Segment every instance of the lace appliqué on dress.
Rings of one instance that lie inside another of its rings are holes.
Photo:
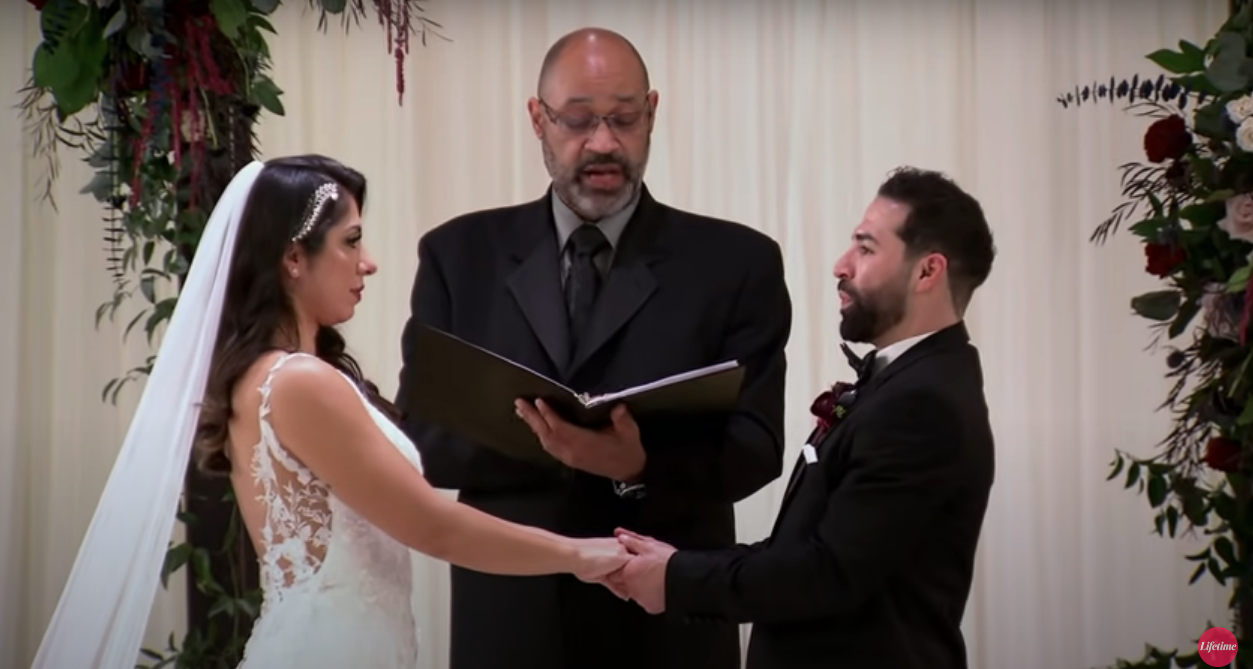
[[[259,489],[257,498],[265,510],[265,521],[261,529],[264,554],[260,557],[261,581],[267,593],[266,601],[282,599],[283,589],[297,586],[313,577],[321,567],[331,538],[332,513],[329,506],[329,487],[298,461],[279,443],[269,419],[271,409],[270,398],[273,378],[282,365],[297,354],[286,354],[273,365],[260,389],[260,442],[254,447],[251,462],[252,479]]]

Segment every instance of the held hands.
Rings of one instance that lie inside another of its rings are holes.
[[[572,574],[584,582],[607,584],[606,580],[609,575],[620,570],[631,559],[631,555],[620,541],[614,538],[593,538],[589,539],[573,539],[576,550],[576,564]]]
[[[589,430],[568,423],[540,399],[533,403],[520,399],[515,401],[516,411],[538,437],[544,449],[567,466],[618,481],[630,482],[638,478],[644,469],[646,459],[638,426],[624,405],[615,407],[611,413],[612,426],[599,431]],[[658,614],[665,611],[665,573],[668,560],[677,550],[671,545],[619,528],[613,538],[575,539],[579,560],[574,575],[584,582],[602,584],[622,599],[635,601],[649,613]]]
[[[663,542],[622,529],[617,529],[615,538],[571,539],[576,549],[576,564],[571,573],[584,582],[603,585],[620,598],[635,601],[649,614],[659,614],[665,611],[665,584],[667,563],[677,549]]]
[[[608,574],[603,583],[620,597],[636,601],[649,614],[659,614],[665,611],[665,591],[666,569],[669,559],[677,551],[674,547],[652,538],[639,535],[624,529],[618,529],[616,533],[617,539],[631,554],[629,561],[621,568]]]
[[[646,457],[640,439],[639,428],[624,405],[615,407],[611,413],[612,426],[598,431],[584,429],[567,422],[540,399],[532,403],[520,399],[515,401],[516,412],[536,434],[545,450],[567,466],[617,481],[630,482],[638,478],[644,469]]]

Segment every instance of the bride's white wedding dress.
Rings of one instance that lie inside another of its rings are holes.
[[[300,353],[282,355],[270,369],[260,389],[260,443],[255,447],[251,463],[253,490],[237,489],[239,504],[260,504],[264,519],[259,552],[264,603],[249,640],[240,669],[412,669],[417,666],[417,630],[411,606],[412,575],[410,550],[351,510],[279,443],[269,421],[271,383],[284,364]],[[410,440],[358,390],[357,394],[389,441],[421,471],[421,458]]]

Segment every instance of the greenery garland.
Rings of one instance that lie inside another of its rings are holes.
[[[1100,243],[1124,226],[1143,243],[1146,271],[1162,280],[1163,287],[1130,299],[1130,309],[1153,324],[1157,342],[1170,346],[1167,363],[1172,386],[1162,407],[1174,414],[1174,424],[1155,455],[1144,459],[1117,450],[1109,477],[1145,495],[1155,513],[1154,532],[1174,538],[1182,531],[1208,538],[1207,547],[1186,559],[1196,563],[1190,584],[1208,575],[1230,590],[1232,621],[1197,623],[1197,635],[1216,625],[1230,629],[1240,649],[1236,662],[1241,669],[1253,667],[1253,467],[1253,344],[1250,340],[1253,293],[1250,265],[1253,260],[1253,4],[1235,3],[1230,18],[1203,47],[1181,39],[1177,49],[1159,49],[1146,57],[1166,73],[1151,77],[1095,82],[1058,97],[1064,108],[1100,101],[1121,102],[1138,116],[1152,119],[1143,140],[1145,159],[1120,165],[1123,200],[1095,230],[1091,239]],[[1203,642],[1191,651],[1167,650],[1148,645],[1141,660],[1119,660],[1116,667],[1130,669],[1193,667],[1214,659],[1225,665]]]

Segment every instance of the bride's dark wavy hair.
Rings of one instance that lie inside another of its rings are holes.
[[[327,157],[313,154],[269,160],[259,173],[249,195],[237,234],[220,325],[195,438],[196,462],[201,471],[212,474],[230,474],[231,465],[226,448],[229,438],[229,422],[234,415],[231,400],[236,384],[258,358],[273,350],[294,350],[297,340],[294,310],[282,279],[282,262],[293,237],[304,222],[316,189],[331,180],[338,184],[341,194],[349,194],[363,210],[366,197],[366,179],[361,173]],[[332,326],[320,326],[315,337],[316,355],[354,380],[372,404],[395,421],[401,413],[378,393],[377,386],[365,379],[356,361],[347,352],[344,337]],[[327,232],[349,212],[349,198],[339,197],[323,209],[307,235],[298,242],[310,257],[316,257],[325,246]]]

